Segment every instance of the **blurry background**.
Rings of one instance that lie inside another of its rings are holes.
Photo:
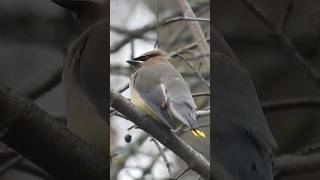
[[[0,79],[6,81],[11,86],[28,96],[37,87],[45,82],[56,74],[61,70],[67,49],[70,43],[80,32],[79,25],[73,15],[49,0],[18,0],[10,1],[11,0],[0,3]],[[4,145],[0,143],[0,180],[28,180],[51,179],[44,172],[8,148]],[[64,93],[61,84],[42,96],[33,98],[38,105],[52,115],[58,117],[64,117],[65,112],[64,101]]]
[[[308,145],[317,144],[320,142],[320,119],[319,103],[320,89],[310,77],[305,69],[293,58],[292,53],[288,53],[277,37],[271,35],[269,30],[245,4],[242,0],[214,0],[214,7],[211,12],[214,18],[213,23],[224,35],[241,62],[251,75],[255,84],[258,95],[263,105],[266,116],[274,136],[278,143],[279,148],[274,154],[279,155],[286,153],[293,153]],[[297,50],[311,66],[320,72],[319,49],[319,39],[320,5],[319,1],[313,0],[293,0],[292,9],[288,14],[286,23],[284,25],[284,32],[292,41]],[[252,0],[266,15],[271,20],[273,24],[278,25],[287,10],[290,0]],[[272,109],[268,109],[266,105],[271,103],[279,104],[278,100],[290,100],[295,101],[299,98],[306,98],[307,102],[315,101],[316,103],[312,105],[303,105],[298,108]],[[311,173],[279,178],[282,180],[308,180],[320,178],[320,173]]]
[[[0,4],[0,78],[21,92],[27,94],[35,87],[44,82],[62,67],[63,61],[68,45],[80,32],[80,28],[73,15],[48,0],[14,0]],[[276,38],[270,35],[269,31],[241,0],[215,0],[212,11],[213,21],[217,27],[225,36],[242,63],[252,76],[260,99],[263,104],[280,100],[302,98],[306,97],[318,101],[320,91],[304,70],[283,47]],[[137,38],[127,38],[128,32],[142,28],[149,24],[153,24],[156,20],[155,1],[145,0],[111,0],[111,18],[110,45],[112,53],[110,54],[111,66],[111,88],[117,90],[121,89],[127,85],[131,71],[125,60],[139,55],[148,50],[153,49],[156,38],[156,33],[153,28]],[[153,143],[140,130],[134,129],[129,131],[132,136],[132,141],[128,145],[124,140],[124,136],[128,133],[126,129],[133,124],[128,121],[113,115],[112,120],[111,145],[111,153],[118,155],[113,158],[112,175],[113,179],[138,179],[144,174],[146,178],[166,179],[168,174],[163,161]],[[265,110],[266,116],[272,131],[279,145],[276,155],[294,152],[308,145],[314,144],[320,141],[320,131],[319,110],[315,105],[306,107],[282,110]],[[289,36],[301,55],[315,68],[319,70],[319,39],[320,5],[316,0],[294,0],[292,10],[284,28],[285,34]],[[29,180],[50,179],[46,174],[2,144],[0,144],[0,179],[8,180],[23,179]],[[160,26],[160,49],[172,52],[193,42],[193,38],[183,21]],[[38,105],[54,116],[63,117],[65,113],[63,91],[60,85],[35,100]],[[289,0],[253,0],[275,24],[279,23],[288,4]],[[176,58],[172,61],[190,85],[192,92],[202,92],[207,91],[206,87],[200,82],[180,59]],[[174,0],[159,0],[159,8],[160,20],[171,17],[179,10]],[[209,137],[204,141],[199,142],[193,139],[188,132],[181,137],[209,159]],[[209,2],[204,0],[189,0],[197,17],[209,17]],[[184,170],[186,166],[170,152],[165,151],[172,163],[171,167],[175,175]],[[282,180],[316,179],[320,178],[320,173],[313,173],[281,178]],[[196,98],[197,103],[203,108],[207,106],[208,98]],[[187,172],[182,179],[196,179],[192,172]],[[202,28],[209,36],[208,22],[201,22]],[[196,48],[189,54],[182,54],[187,57],[193,57],[199,55]],[[122,94],[129,97],[129,93],[126,89]],[[208,119],[204,118],[199,121],[205,124]],[[121,34],[123,29],[128,31]]]
[[[129,98],[131,94],[127,88],[130,75],[132,71],[129,65],[125,61],[138,56],[149,50],[153,50],[157,37],[156,24],[157,14],[159,14],[159,20],[160,24],[173,17],[181,16],[179,7],[175,0],[117,0],[110,3],[111,12],[110,13],[110,82],[111,89],[122,92],[123,95]],[[120,116],[120,114],[116,113],[111,116],[110,150],[112,158],[111,171],[111,179],[127,180],[142,179],[168,179],[169,175],[166,165],[154,143],[150,141],[151,138],[141,130],[138,129],[126,130],[134,124]],[[194,42],[194,38],[186,25],[186,21],[177,21],[166,25],[160,25],[158,30],[160,49],[171,53]],[[203,92],[209,92],[208,88],[178,56],[170,60],[183,76],[191,89],[192,93]],[[207,139],[200,139],[192,137],[190,131],[183,133],[180,137],[210,160],[209,116],[198,119],[201,125],[206,125],[203,129],[207,135]],[[164,150],[169,162],[173,178],[187,169],[186,164],[169,150]],[[206,0],[190,0],[189,2],[197,17],[210,17],[210,1]],[[198,61],[209,55],[202,55],[196,47],[180,54],[187,58],[194,65],[198,65]],[[209,96],[194,97],[199,110],[209,107]],[[197,174],[191,171],[188,171],[179,178],[185,180],[193,180],[198,178]],[[199,23],[208,38],[209,36],[209,21]],[[200,71],[202,72],[205,78],[209,79],[207,67],[202,67]],[[131,143],[126,143],[124,137],[129,133],[132,137]]]

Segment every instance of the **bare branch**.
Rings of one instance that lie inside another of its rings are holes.
[[[262,108],[264,111],[265,112],[269,112],[285,110],[289,110],[299,108],[320,108],[320,99],[310,98],[295,98],[297,99],[278,100],[273,101],[265,102],[262,103]]]
[[[206,96],[210,96],[210,92],[199,92],[201,93],[196,93],[192,94],[193,97]]]
[[[210,110],[204,110],[206,111],[200,110],[198,110],[200,111],[196,111],[196,115],[197,119],[199,117],[209,116],[210,114]]]
[[[1,165],[0,170],[0,174],[4,174],[8,169],[12,168],[22,161],[26,159],[22,156],[13,151],[8,151],[10,152],[3,152],[2,151],[1,156],[5,155],[9,156],[9,160]]]
[[[131,155],[136,153],[141,145],[146,141],[149,136],[145,133],[144,134],[140,136],[133,142],[128,145],[125,149],[127,153],[123,154],[121,154],[121,163],[117,163],[117,166],[112,166],[116,169],[111,173],[110,179],[115,179],[115,178],[118,174],[121,169],[125,166],[125,163],[130,156]],[[118,150],[119,149],[114,150],[117,152]],[[116,154],[120,155],[119,153]]]
[[[44,94],[58,85],[61,81],[62,68],[55,70],[48,78],[45,82],[43,82],[39,85],[33,85],[33,87],[31,87],[23,91],[31,100],[34,100],[38,98]]]
[[[210,49],[208,44],[207,44],[205,36],[203,32],[199,23],[200,22],[194,21],[187,21],[187,24],[194,37],[199,49],[202,54],[208,54],[210,53]],[[196,18],[187,0],[177,0],[178,3],[180,8],[183,13],[184,17],[189,18]],[[209,63],[210,65],[209,58],[205,58],[207,62],[207,66],[209,69]]]
[[[307,61],[304,58],[295,47],[290,39],[282,32],[283,28],[283,25],[281,25],[277,28],[265,14],[255,3],[249,0],[242,0],[257,17],[268,27],[270,31],[274,36],[276,38],[282,43],[282,45],[286,50],[298,63],[307,73],[309,77],[313,80],[318,88],[320,88],[320,74],[318,70],[316,69]],[[284,13],[284,17],[288,17],[292,5],[293,4],[289,3],[286,12]],[[284,21],[283,19],[281,23],[284,23],[285,19]]]
[[[186,51],[189,50],[193,49],[197,47],[197,43],[194,43],[190,44],[186,46],[176,50],[170,53],[169,54],[170,57],[176,56],[176,55]],[[209,41],[210,39],[211,38],[207,38],[206,41]]]
[[[129,87],[129,83],[127,83],[124,87],[118,90],[119,93],[121,93],[128,89]]]
[[[319,172],[320,170],[320,153],[312,153],[314,154],[306,155],[302,155],[288,154],[277,157],[274,160],[274,169],[275,171],[274,176],[279,178],[279,177],[297,174],[306,173]]]
[[[187,172],[191,169],[188,167],[188,168],[184,170],[175,177],[174,179],[177,180],[181,177]]]
[[[110,53],[112,53],[116,52],[122,47],[126,44],[130,42],[132,39],[136,38],[140,38],[144,36],[144,34],[157,28],[157,26],[161,27],[161,26],[169,24],[169,23],[166,22],[166,19],[175,17],[181,15],[181,13],[179,12],[175,12],[170,16],[159,21],[159,23],[155,22],[151,24],[149,24],[141,28],[135,30],[129,31],[118,27],[110,26],[110,30],[111,30],[128,35],[123,39],[117,43],[110,47]],[[210,2],[203,2],[205,3],[201,3],[197,6],[193,8],[196,10],[198,10],[203,6],[207,5]]]
[[[80,138],[73,134],[63,125],[41,109],[31,101],[25,98],[3,83],[0,83],[0,106],[2,107],[0,110],[0,131],[5,130],[2,140],[6,144],[34,162],[40,167],[44,169],[59,179],[98,179],[104,180],[106,177],[106,171],[109,166],[109,162],[95,152],[84,142]]]
[[[207,89],[210,89],[210,85],[205,79],[202,75],[189,61],[184,58],[185,57],[179,54],[176,55],[180,57],[181,57],[182,60],[191,68],[195,75],[197,75],[202,82],[209,88]]]
[[[282,31],[284,31],[284,27],[285,27],[287,23],[289,18],[288,18],[292,11],[293,7],[293,0],[289,0],[288,5],[286,7],[285,12],[284,12],[282,17],[280,18],[280,22],[278,27],[278,31],[284,32]]]
[[[167,24],[168,23],[184,20],[189,21],[203,21],[210,22],[210,19],[208,18],[199,18],[201,17],[196,18],[188,17],[179,16],[177,17],[171,18],[166,20]]]
[[[153,138],[149,141],[153,141],[155,144],[157,148],[165,163],[168,171],[169,177],[170,178],[172,177],[172,173],[170,168],[170,164],[166,155],[165,156],[165,152],[161,149],[161,147],[157,141],[157,140]]]

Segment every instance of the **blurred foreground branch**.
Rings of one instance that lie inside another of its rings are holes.
[[[58,85],[61,81],[62,68],[60,68],[51,73],[44,82],[41,82],[41,84],[37,85],[34,86],[24,91],[24,92],[31,100],[35,100],[40,97],[44,94],[46,93]]]
[[[34,162],[40,167],[42,168],[58,179],[67,180],[73,179],[84,180],[91,179],[102,180],[106,179],[106,171],[109,166],[109,162],[105,159],[97,154],[79,138],[73,134],[64,126],[32,102],[22,96],[7,85],[3,83],[0,83],[0,106],[2,107],[0,110],[0,124],[1,140],[9,146]]]
[[[279,156],[274,159],[274,167],[275,173],[274,171],[274,176],[278,178],[284,176],[306,173],[319,172],[320,170],[320,153],[318,152],[317,152],[305,155],[297,154],[287,154]]]
[[[265,112],[269,112],[285,110],[289,110],[299,108],[320,108],[320,99],[308,98],[297,98],[295,99],[277,100],[273,101],[263,102],[262,104],[262,108],[264,111]]]
[[[256,3],[250,0],[242,0],[249,8],[269,30],[272,35],[280,42],[285,50],[289,53],[306,72],[310,79],[314,81],[318,89],[319,87],[320,89],[320,72],[305,59],[296,48],[291,40],[288,36],[284,34],[283,30],[288,18],[292,10],[293,3],[292,0],[290,0],[278,26],[275,25],[258,6]]]

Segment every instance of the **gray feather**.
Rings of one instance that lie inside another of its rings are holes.
[[[196,106],[194,102],[190,91],[188,86],[182,77],[175,69],[171,64],[159,64],[161,65],[143,67],[135,74],[135,78],[134,87],[137,91],[146,104],[166,125],[173,129],[176,129],[176,125],[175,119],[179,120],[182,123],[188,125],[189,127],[196,128],[199,126],[196,120],[195,113]],[[164,109],[160,106],[161,102],[167,102],[169,106],[168,109]],[[173,120],[172,115],[174,118]]]

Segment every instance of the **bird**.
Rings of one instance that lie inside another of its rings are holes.
[[[107,72],[108,68],[108,56],[106,50],[108,47],[108,27],[109,23],[106,17],[106,0],[83,0],[79,1],[71,0],[52,0],[57,4],[73,12],[76,16],[83,30],[82,34],[71,44],[66,57],[63,69],[62,80],[65,92],[66,110],[67,125],[70,130],[91,146],[100,154],[106,157],[109,156],[109,125],[107,119],[107,90],[109,85]]]
[[[214,87],[213,106],[215,110],[213,114],[213,124],[211,132],[213,161],[219,164],[222,169],[235,179],[240,180],[273,180],[273,164],[272,162],[273,154],[272,150],[276,148],[277,144],[269,128],[258,98],[255,88],[248,71],[242,65],[220,32],[212,25],[211,30],[214,34],[215,40],[213,44],[211,57],[213,58],[212,64],[214,68],[213,74],[214,80]],[[217,169],[214,169],[213,176],[218,175]]]
[[[205,133],[199,130],[199,124],[196,119],[196,105],[192,97],[191,92],[187,84],[181,75],[169,61],[169,57],[166,52],[158,50],[151,50],[138,57],[125,61],[132,65],[134,73],[131,76],[129,85],[130,89],[131,102],[150,117],[158,122],[160,122],[170,128],[174,132],[175,132],[185,125],[189,127],[193,135],[198,138],[206,138]]]

